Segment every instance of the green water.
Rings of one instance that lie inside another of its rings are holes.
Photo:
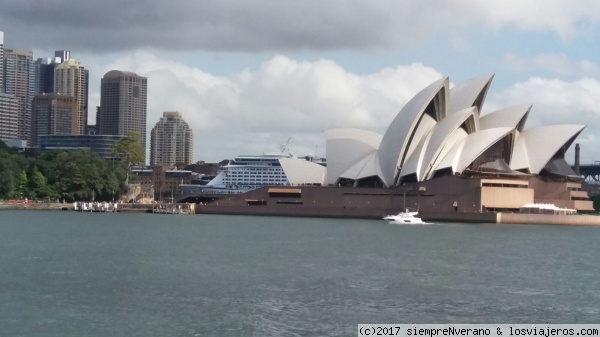
[[[358,323],[600,323],[600,305],[599,228],[585,227],[443,224],[416,226],[389,225],[386,221],[302,218],[79,213],[71,212],[2,211],[0,215],[0,336],[355,336]]]

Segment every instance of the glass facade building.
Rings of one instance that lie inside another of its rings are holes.
[[[112,147],[114,142],[124,137],[123,136],[113,135],[46,135],[39,137],[39,148],[47,150],[64,150],[85,148],[89,148],[103,158],[108,159],[114,158],[112,151]]]

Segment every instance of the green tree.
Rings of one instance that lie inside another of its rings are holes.
[[[15,188],[13,173],[1,170],[0,170],[0,198],[9,198],[14,194]]]
[[[16,188],[17,174],[20,171],[17,164],[14,160],[12,156],[7,149],[1,147],[3,145],[5,146],[4,142],[0,141],[0,198],[9,198],[13,197],[16,192]]]
[[[20,197],[30,197],[27,185],[28,180],[27,175],[25,170],[22,170],[19,177],[19,180],[17,192],[18,193]]]
[[[121,191],[118,178],[113,170],[107,172],[104,180],[104,184],[102,194],[103,199],[114,200],[116,194],[117,198],[121,195]]]
[[[47,180],[45,176],[40,172],[37,166],[33,166],[29,175],[29,180],[28,178],[27,185],[30,197],[36,199],[48,197],[51,192],[48,188],[47,184]]]
[[[4,142],[0,141],[0,198],[17,198],[21,196],[22,190],[19,190],[20,185],[21,173],[29,166],[30,160],[15,150],[6,146]]]
[[[130,132],[127,136],[119,140],[114,142],[112,150],[114,156],[122,158],[120,159],[125,165],[127,169],[126,174],[125,181],[125,185],[129,185],[129,172],[132,166],[138,164],[143,164],[145,155],[145,148],[144,150],[141,143],[142,139],[140,132]]]
[[[81,149],[61,153],[55,158],[56,172],[56,179],[54,183],[54,188],[60,197],[64,198],[70,201],[77,200],[91,200],[93,195],[96,200],[103,187],[103,177],[107,169],[107,163],[95,153],[88,149]]]

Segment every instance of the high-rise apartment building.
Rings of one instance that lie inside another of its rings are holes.
[[[3,65],[4,53],[4,34],[1,30],[0,33],[0,93],[4,93],[4,84],[3,77],[4,69]]]
[[[7,140],[18,139],[18,114],[19,104],[17,99],[12,95],[0,93],[0,139]]]
[[[131,72],[113,70],[106,73],[101,81],[100,107],[97,114],[96,125],[98,133],[102,135],[119,135],[126,136],[130,132],[135,131],[140,133],[142,138],[142,148],[146,151],[146,126],[147,104],[147,78],[143,77]]]
[[[68,135],[77,134],[78,128],[78,105],[76,97],[57,94],[43,94],[34,96],[32,104],[32,146],[39,145],[41,136],[52,135]]]
[[[151,134],[150,161],[151,165],[172,166],[180,163],[187,165],[192,163],[193,153],[193,133],[189,126],[182,117],[181,113],[177,112],[164,112],[163,116],[153,128]]]
[[[89,73],[81,64],[79,61],[73,60],[66,60],[54,68],[54,93],[75,97],[77,101],[77,128],[74,134],[84,134],[87,123],[88,115],[88,95]],[[61,52],[68,53],[66,51]]]
[[[5,48],[3,60],[3,91],[8,94],[15,96],[18,100],[19,107],[18,112],[18,139],[29,141],[31,140],[31,104],[34,94],[34,83],[33,79],[34,75],[33,56],[31,51]]]

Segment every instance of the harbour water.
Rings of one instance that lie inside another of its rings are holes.
[[[395,225],[376,220],[219,216],[200,215],[196,216],[26,211],[2,211],[0,217],[0,335],[6,336],[355,336],[358,323],[600,323],[600,227],[579,227],[475,224]]]

